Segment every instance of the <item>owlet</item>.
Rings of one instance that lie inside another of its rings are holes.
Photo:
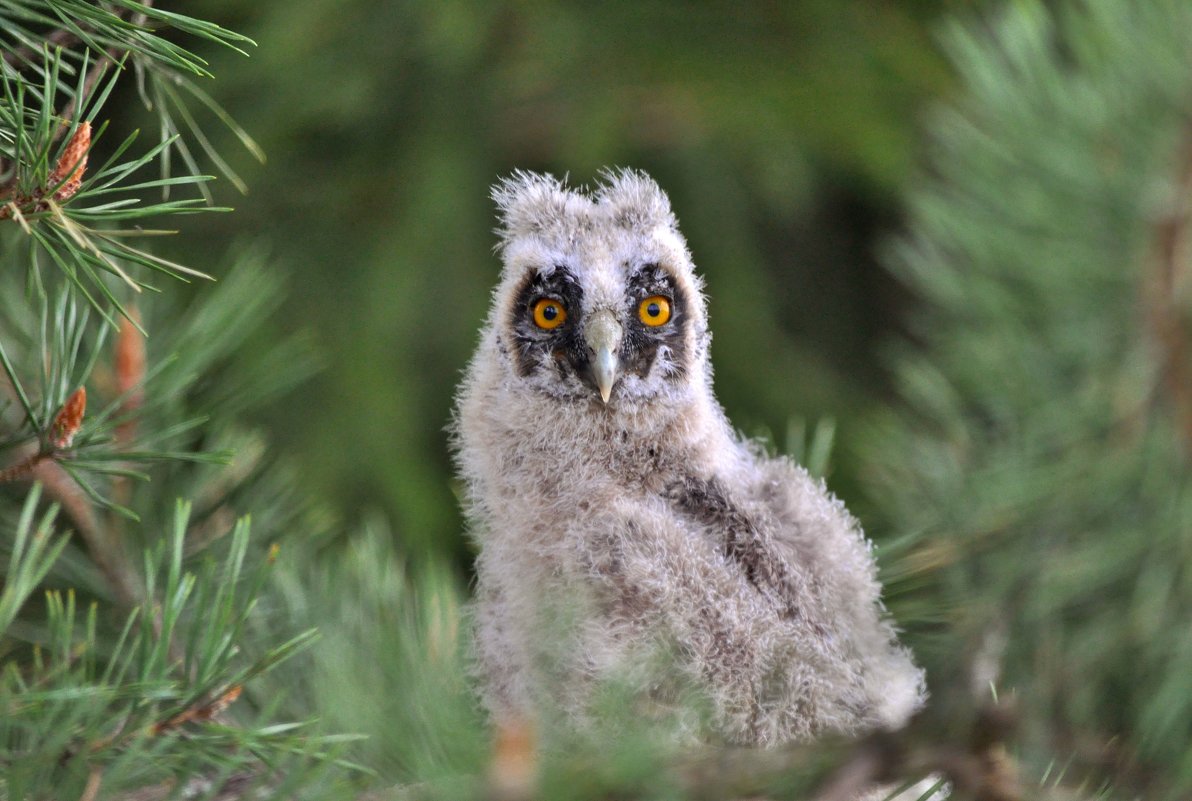
[[[649,177],[637,171],[607,172],[593,192],[572,189],[551,176],[517,172],[492,191],[501,216],[499,252],[504,265],[479,346],[458,392],[452,436],[458,468],[466,486],[466,509],[479,551],[474,622],[483,697],[494,716],[534,717],[546,707],[583,721],[593,690],[604,681],[639,681],[642,699],[658,699],[674,680],[703,694],[718,734],[728,742],[768,745],[902,724],[924,699],[924,678],[885,620],[871,547],[841,502],[791,459],[772,457],[734,431],[713,393],[705,297],[667,197]],[[659,651],[670,655],[662,677],[646,669]]]

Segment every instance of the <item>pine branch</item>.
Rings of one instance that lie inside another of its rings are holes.
[[[165,782],[155,786],[140,789],[127,794],[123,794],[115,801],[169,801],[176,798],[200,797],[208,801],[245,801],[261,798],[263,793],[268,791],[267,780],[269,775],[261,771],[246,771],[223,777],[216,775],[190,778],[180,786],[178,782]]]
[[[90,0],[58,0],[52,10],[40,8],[36,4],[11,0],[0,0],[0,45],[5,63],[14,70],[42,71],[39,58],[44,53],[82,45],[96,57],[113,47],[124,53],[176,67],[194,75],[210,77],[205,60],[184,48],[157,35],[153,27],[170,28],[243,53],[242,45],[253,45],[252,40],[207,21],[155,8],[152,1],[116,0],[102,6]]]
[[[325,739],[302,734],[297,725],[264,726],[235,724],[220,717],[239,698],[246,683],[283,662],[311,642],[312,632],[303,633],[246,662],[235,647],[271,561],[262,559],[247,568],[248,523],[238,523],[230,551],[219,569],[212,562],[197,575],[183,571],[182,560],[189,508],[178,505],[168,549],[159,549],[146,574],[148,602],[140,604],[114,645],[101,647],[96,639],[94,607],[89,614],[81,640],[74,595],[49,594],[47,656],[33,661],[24,677],[8,668],[0,677],[0,759],[7,791],[16,791],[28,781],[56,793],[71,776],[83,785],[82,793],[93,792],[97,782],[114,782],[114,788],[150,785],[138,776],[154,774],[137,768],[136,754],[144,754],[147,766],[166,756],[177,782],[233,775],[280,776],[279,788],[307,774],[302,771],[276,773],[290,756],[323,761]],[[0,594],[0,635],[9,627],[17,610],[61,554],[66,540],[49,538],[53,509],[35,526],[36,489],[25,504],[6,584]],[[64,713],[73,723],[63,729],[55,720]]]
[[[59,28],[49,32],[40,45],[28,44],[3,52],[4,61],[16,70],[25,69],[39,62],[44,53],[68,48],[89,38],[88,34],[99,33],[94,26],[85,23],[73,28]],[[82,84],[82,90],[69,100],[67,105],[57,116],[64,120],[73,120],[78,114],[86,97],[91,95],[107,64],[118,65],[122,48],[116,43],[102,51],[102,57],[95,60],[88,70]],[[143,28],[147,21],[147,14],[143,11],[133,13],[129,8],[119,8],[114,13],[115,19],[120,20],[131,14],[131,25],[136,28]],[[153,0],[144,0],[145,9],[152,8]]]
[[[1143,8],[1094,3],[1017,3],[985,25],[954,26],[945,41],[964,84],[964,98],[937,112],[930,125],[932,165],[910,197],[910,232],[890,260],[922,302],[914,343],[898,353],[893,365],[907,411],[890,416],[874,444],[870,480],[901,551],[919,561],[894,559],[893,609],[913,621],[900,600],[920,594],[917,627],[944,675],[954,672],[958,655],[993,625],[1007,632],[1001,685],[1022,697],[1024,773],[1063,773],[1047,764],[1068,762],[1097,781],[1121,783],[1123,796],[1185,797],[1192,784],[1185,762],[1190,699],[1186,653],[1171,640],[1191,608],[1187,565],[1170,555],[1187,551],[1191,510],[1187,461],[1192,443],[1192,343],[1188,296],[1192,194],[1192,56],[1188,5],[1160,0]],[[957,707],[934,688],[938,715]]]
[[[5,249],[10,255],[26,255],[29,294],[0,293],[0,385],[0,481],[28,491],[0,593],[4,662],[0,674],[0,796],[97,799],[156,785],[171,793],[223,783],[274,786],[283,793],[308,781],[309,771],[288,765],[329,763],[333,738],[313,736],[304,724],[261,725],[244,722],[228,708],[261,677],[311,642],[314,633],[303,630],[266,649],[253,649],[244,635],[273,555],[250,549],[248,524],[239,516],[262,477],[179,466],[227,461],[212,444],[255,439],[236,433],[235,412],[287,383],[301,351],[291,347],[285,364],[252,367],[251,393],[228,377],[244,339],[274,296],[251,263],[224,283],[218,305],[195,304],[185,315],[162,300],[125,306],[127,296],[148,287],[137,271],[183,278],[208,276],[162,258],[129,239],[166,233],[142,226],[145,217],[213,209],[199,197],[168,200],[171,187],[200,187],[207,179],[187,154],[191,174],[170,175],[168,154],[187,145],[171,133],[139,156],[126,157],[137,135],[117,143],[105,163],[96,165],[91,150],[107,129],[98,116],[129,65],[154,88],[169,81],[169,104],[157,104],[166,131],[175,115],[216,166],[228,171],[183,100],[196,100],[225,124],[236,127],[208,95],[187,83],[189,75],[207,76],[205,61],[152,30],[167,27],[234,48],[250,41],[210,23],[158,9],[149,0],[57,0],[53,3],[0,0],[0,49],[3,53],[3,100],[0,110],[0,224],[30,247]],[[48,592],[44,617],[29,599],[39,586],[80,585],[112,604],[118,614],[77,613],[75,592]],[[165,524],[162,507],[177,495],[202,497],[213,506],[204,521],[180,506]],[[151,323],[164,352],[147,354],[138,306],[158,315]],[[48,522],[60,508],[74,533],[51,539]],[[201,400],[195,385],[228,393],[234,403]],[[225,549],[222,567],[208,559],[195,574],[183,564]],[[132,556],[144,542],[151,546],[144,573],[135,568]],[[38,530],[33,527],[35,507],[44,499],[54,504]],[[158,162],[162,177],[144,181],[137,172]],[[122,610],[133,612],[120,632],[109,629]],[[152,492],[136,488],[152,472],[158,481]],[[114,354],[103,348],[110,331],[118,328]],[[146,520],[140,529],[126,524],[140,513]],[[152,547],[167,529],[168,549]],[[160,203],[145,200],[156,189],[164,193]],[[43,277],[46,262],[59,269]]]
[[[78,192],[87,166],[88,153],[91,146],[91,122],[84,121],[76,129],[46,180],[45,185],[21,192],[14,192],[11,185],[0,191],[0,221],[12,218],[26,219],[31,216],[51,210],[54,202],[66,202]]]
[[[1154,266],[1144,287],[1145,310],[1151,332],[1161,351],[1161,382],[1174,414],[1186,453],[1192,455],[1192,333],[1190,329],[1192,288],[1190,234],[1192,230],[1192,124],[1185,129],[1177,160],[1178,174],[1173,184],[1173,196],[1170,201],[1170,209],[1161,215],[1154,227]]]
[[[104,272],[118,277],[133,293],[149,286],[130,269],[130,265],[184,280],[208,275],[154,255],[149,249],[131,244],[129,239],[170,232],[146,229],[141,223],[146,216],[228,210],[214,205],[203,174],[182,135],[193,138],[212,163],[243,191],[244,185],[215,150],[175,86],[182,89],[232,129],[258,158],[260,150],[210,97],[189,82],[189,75],[208,75],[201,58],[157,35],[150,26],[169,26],[237,49],[250,41],[210,23],[155,8],[151,2],[116,0],[114,13],[83,0],[61,0],[51,16],[40,16],[26,4],[0,0],[0,21],[12,14],[11,36],[24,44],[12,49],[0,38],[0,48],[38,75],[40,87],[14,68],[3,75],[5,102],[0,108],[0,160],[0,222],[13,219],[100,313],[116,324],[106,307],[123,317],[123,305],[103,279]],[[163,139],[144,156],[121,163],[117,161],[137,137],[135,133],[121,143],[107,163],[89,171],[86,158],[92,136],[97,140],[105,131],[96,118],[124,70],[131,65],[141,82],[147,73],[157,100],[153,108],[162,120]],[[78,51],[45,48],[25,26],[27,20],[44,25],[53,18],[64,23],[45,36],[80,47]],[[156,161],[162,167],[161,179],[129,183],[132,174]],[[170,151],[181,152],[188,174],[170,174]],[[169,201],[171,187],[195,188],[198,196]],[[142,196],[150,189],[162,190],[162,202],[146,204]],[[71,133],[65,150],[57,143],[65,132]],[[121,221],[132,220],[136,227],[115,228]],[[181,131],[173,121],[176,116],[186,123]],[[63,176],[67,162],[78,165]],[[72,12],[79,18],[65,23]]]
[[[619,798],[681,797],[693,801],[719,801],[723,799],[812,799],[816,801],[853,801],[894,796],[899,789],[912,787],[928,799],[947,784],[955,797],[983,801],[1040,801],[1075,798],[1074,791],[1060,786],[1025,788],[1019,779],[1016,762],[1008,753],[1018,715],[1008,707],[990,704],[977,711],[967,746],[957,746],[954,739],[942,736],[937,723],[919,717],[902,730],[876,733],[853,743],[805,743],[774,749],[693,747],[655,758],[647,786],[619,785],[608,789]],[[603,754],[579,752],[540,754],[533,739],[518,726],[498,729],[487,777],[465,796],[503,801],[534,801],[551,798],[551,791],[567,785],[556,778],[548,790],[539,784],[542,770],[579,777],[598,772]],[[358,796],[369,801],[392,801],[441,797],[443,788],[432,785],[400,785]],[[608,795],[589,792],[584,798]]]
[[[42,483],[49,495],[67,512],[93,560],[105,579],[113,597],[122,608],[130,609],[142,601],[139,578],[121,542],[104,529],[94,507],[75,481],[61,467],[48,457],[42,457],[34,467],[32,478]]]
[[[76,482],[57,461],[71,445],[84,420],[86,397],[84,389],[79,387],[55,415],[50,435],[43,443],[26,446],[27,455],[0,471],[0,483],[18,480],[38,481],[51,497],[67,512],[97,566],[106,579],[113,597],[124,609],[131,609],[142,600],[137,588],[139,581],[120,541],[104,529],[93,505]],[[9,373],[0,384],[14,401],[18,398],[17,385]],[[6,371],[10,368],[5,358]]]
[[[59,28],[47,34],[43,42],[39,45],[24,45],[11,50],[5,50],[2,55],[4,62],[16,69],[24,69],[33,65],[35,59],[39,58],[45,48],[52,50],[69,47],[81,41],[75,31],[63,28]]]
[[[104,51],[104,58],[97,58],[88,70],[81,87],[81,91],[77,93],[70,103],[58,116],[64,120],[74,120],[82,110],[85,99],[91,96],[106,67],[105,62],[118,68],[122,68],[121,59],[122,49],[119,45],[113,44]],[[147,11],[138,11],[131,16],[131,23],[136,29],[145,27],[147,20]],[[123,8],[116,11],[117,18],[122,18],[129,10]],[[154,0],[143,0],[144,6],[146,10],[152,7]]]

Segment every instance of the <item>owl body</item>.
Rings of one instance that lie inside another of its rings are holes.
[[[552,177],[519,173],[493,190],[502,215],[500,251],[505,265],[483,336],[458,395],[453,436],[473,536],[479,547],[474,615],[478,667],[485,701],[495,717],[534,717],[548,708],[583,722],[592,693],[604,681],[636,682],[643,697],[666,703],[670,685],[696,688],[708,700],[718,735],[734,743],[768,745],[901,724],[923,700],[923,678],[884,619],[871,549],[845,507],[793,461],[771,457],[735,433],[714,397],[703,289],[663,191],[640,172],[610,173],[591,196],[568,188]],[[667,654],[666,671],[651,673],[658,653]]]

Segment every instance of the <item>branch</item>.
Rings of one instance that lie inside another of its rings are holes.
[[[47,492],[66,511],[83,541],[92,559],[100,570],[118,603],[126,609],[137,605],[142,599],[139,579],[133,569],[122,544],[102,527],[92,504],[66,471],[51,458],[44,458],[34,467],[32,477],[43,484]]]
[[[2,53],[5,63],[17,70],[30,66],[35,58],[41,56],[46,45],[51,49],[66,48],[80,41],[76,33],[67,29],[57,29],[47,35],[41,47],[35,47],[31,45],[25,45]]]
[[[25,45],[3,52],[4,62],[14,69],[20,70],[30,66],[47,51],[52,51],[59,48],[65,49],[79,43],[81,39],[77,32],[66,28],[60,28],[49,32],[40,46]],[[59,115],[61,119],[72,120],[78,112],[84,99],[89,96],[107,63],[117,64],[122,47],[114,43],[103,52],[103,58],[97,58],[85,77],[81,91]],[[131,18],[131,24],[138,27],[144,27],[149,20],[144,11],[135,13]],[[118,8],[113,13],[122,20],[130,10],[126,8]],[[79,29],[91,34],[97,30],[93,26],[86,26]],[[144,0],[143,5],[147,8],[152,7],[154,0]]]
[[[1185,128],[1181,149],[1178,180],[1172,210],[1159,220],[1154,229],[1155,266],[1144,289],[1145,311],[1152,333],[1161,350],[1163,387],[1172,406],[1186,452],[1192,453],[1192,345],[1185,315],[1188,309],[1180,303],[1187,290],[1189,256],[1189,231],[1192,215],[1192,124]]]
[[[119,539],[103,528],[92,504],[73,479],[56,461],[64,449],[68,448],[83,419],[86,406],[86,391],[80,387],[67,401],[55,417],[46,442],[39,442],[27,447],[22,458],[0,471],[0,482],[24,480],[40,481],[49,495],[65,510],[95,563],[103,575],[114,597],[122,607],[131,608],[142,600],[141,585]],[[5,376],[0,378],[0,391],[16,402],[17,394],[10,380]]]
[[[921,778],[920,784],[947,779],[959,796],[980,801],[1023,801],[1026,797],[1019,780],[1017,766],[1005,747],[1018,722],[1016,712],[1008,706],[992,704],[979,709],[966,748],[943,738],[919,717],[902,730],[877,732],[856,743],[847,757],[823,783],[814,798],[818,801],[849,801],[891,791],[909,778]],[[681,773],[684,787],[695,798],[734,798],[759,795],[782,779],[812,770],[822,758],[822,745],[796,745],[777,751],[742,749],[720,758],[719,765],[704,753]]]
[[[170,781],[139,789],[116,797],[121,801],[167,801],[180,798],[203,798],[212,801],[248,801],[265,797],[261,792],[268,787],[268,777],[262,772],[245,771],[237,773],[220,780],[215,777],[196,777],[185,782],[180,789],[176,782]]]
[[[38,187],[27,193],[12,194],[12,183],[0,189],[0,221],[11,218],[21,221],[27,216],[47,211],[53,208],[52,201],[65,203],[79,191],[86,168],[91,144],[91,124],[84,120],[76,127],[73,135],[53,169],[47,177],[45,186]],[[14,171],[13,181],[17,177]]]
[[[21,480],[30,477],[37,466],[47,456],[38,449],[27,449],[28,455],[16,461],[0,470],[0,483],[6,483]]]
[[[902,730],[877,732],[853,744],[847,756],[812,797],[817,801],[855,801],[859,798],[880,798],[910,777],[928,777],[910,791],[914,793],[926,792],[925,782],[949,781],[956,796],[979,801],[1024,801],[1028,797],[1019,780],[1016,765],[1005,746],[1018,720],[1014,710],[1006,706],[990,705],[978,710],[967,747],[956,745],[919,718]],[[696,799],[766,799],[769,788],[789,785],[789,779],[820,771],[825,762],[825,743],[801,743],[778,749],[696,747],[658,770],[671,773],[684,798]],[[535,801],[544,797],[536,782],[539,755],[533,738],[520,733],[497,732],[489,774],[475,783],[476,796],[501,801]],[[193,777],[185,783],[182,794],[201,791],[220,801],[241,801],[261,797],[261,790],[278,785],[280,778],[263,765],[257,768],[246,768],[218,782],[208,777]],[[401,801],[439,797],[433,783],[361,790],[354,801]],[[179,787],[171,781],[119,795],[120,801],[158,801],[178,797]],[[1063,789],[1032,788],[1031,799],[1068,798]],[[632,798],[641,797],[630,790],[617,797]]]
[[[59,117],[65,120],[73,120],[79,112],[84,101],[92,92],[96,83],[102,75],[107,63],[111,63],[120,66],[119,54],[121,49],[118,45],[112,45],[104,51],[104,58],[97,58],[95,62],[89,69],[80,92],[76,95],[71,104]],[[144,12],[139,12],[132,17],[131,23],[138,27],[144,27],[148,19]],[[144,0],[143,5],[147,8],[152,5],[153,0]],[[128,9],[120,9],[115,12],[117,16],[122,16]]]

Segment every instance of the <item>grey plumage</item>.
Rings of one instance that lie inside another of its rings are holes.
[[[499,251],[505,264],[480,344],[459,390],[452,436],[473,536],[480,547],[474,610],[478,666],[486,704],[495,716],[533,716],[546,705],[583,720],[591,688],[603,680],[639,676],[643,696],[666,695],[665,681],[644,673],[651,654],[663,648],[673,656],[672,670],[707,694],[720,735],[732,742],[771,745],[833,732],[849,733],[900,725],[923,702],[923,678],[885,619],[870,545],[842,504],[790,459],[770,457],[734,432],[714,396],[703,288],[665,194],[644,173],[609,172],[590,195],[548,176],[520,172],[493,188],[501,219]]]

